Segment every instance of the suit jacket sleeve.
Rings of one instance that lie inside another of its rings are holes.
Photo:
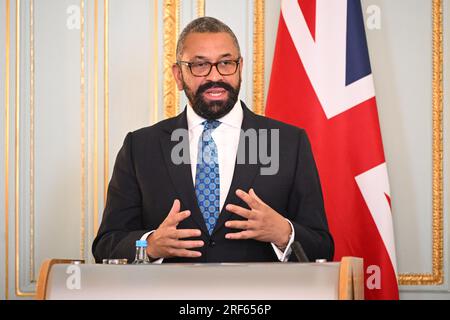
[[[304,130],[300,130],[300,134],[297,164],[294,183],[290,196],[290,207],[288,212],[295,214],[291,220],[295,231],[295,241],[299,241],[310,261],[315,261],[315,259],[323,259],[332,260],[334,253],[334,244],[333,239],[328,229],[328,225],[325,213],[321,186],[316,166],[311,149],[310,143]],[[297,259],[291,254],[290,260],[295,261]]]
[[[132,133],[128,133],[121,149],[118,154],[109,186],[105,208],[101,225],[99,229],[98,234],[94,241],[92,249],[96,262],[99,263],[106,258],[127,258],[129,262],[134,261],[135,251],[135,241],[140,239],[148,230],[143,230],[142,221],[142,194],[136,176],[133,160]]]

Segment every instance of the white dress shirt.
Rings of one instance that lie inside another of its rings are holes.
[[[219,212],[221,211],[228,194],[232,181],[239,142],[240,132],[243,119],[243,109],[239,100],[228,114],[217,120],[222,123],[216,129],[212,131],[211,135],[217,147],[218,153],[219,171],[220,187]],[[193,186],[195,186],[195,180],[197,163],[198,143],[204,127],[202,124],[205,120],[194,112],[191,106],[187,106],[187,121],[189,136],[190,157],[191,169],[193,181]],[[283,262],[287,261],[291,253],[291,245],[294,239],[294,229],[290,221],[286,219],[291,226],[292,233],[287,246],[283,253],[277,246],[272,243],[272,246],[279,260]],[[140,240],[145,240],[154,231],[150,231],[142,236]],[[153,263],[162,263],[163,259],[158,259]]]

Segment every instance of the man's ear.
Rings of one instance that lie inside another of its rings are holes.
[[[183,84],[181,68],[178,64],[177,64],[176,63],[172,65],[172,72],[178,88],[181,92],[183,89]]]
[[[240,57],[239,70],[241,77],[242,79],[242,73],[244,61],[243,57]]]

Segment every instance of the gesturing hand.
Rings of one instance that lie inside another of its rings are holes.
[[[288,244],[291,231],[291,227],[288,221],[282,216],[261,200],[252,189],[247,193],[238,189],[235,194],[250,206],[250,210],[236,205],[229,204],[225,207],[229,211],[247,219],[243,221],[235,220],[226,222],[225,226],[229,228],[240,229],[244,230],[239,232],[226,234],[226,239],[253,239],[265,242],[271,242],[281,249],[285,248]]]
[[[190,211],[187,210],[180,212],[180,201],[176,199],[167,217],[155,231],[147,237],[148,242],[147,253],[151,258],[188,257],[195,258],[201,256],[201,252],[188,249],[203,247],[204,243],[203,241],[198,241],[180,240],[180,239],[193,237],[202,235],[200,229],[177,229],[178,224],[190,216]]]

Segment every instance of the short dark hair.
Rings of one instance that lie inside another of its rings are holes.
[[[222,32],[227,33],[231,36],[234,43],[238,51],[239,56],[241,55],[238,41],[235,35],[229,26],[217,19],[212,17],[200,17],[190,22],[183,30],[180,35],[178,39],[176,51],[176,56],[177,60],[181,59],[181,56],[184,49],[184,43],[187,36],[192,33],[220,33]]]

